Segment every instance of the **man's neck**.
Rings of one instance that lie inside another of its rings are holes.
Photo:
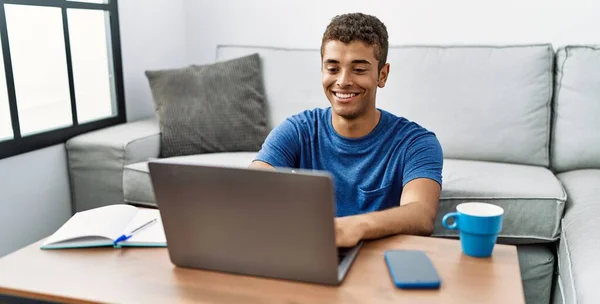
[[[381,116],[381,112],[376,109],[372,109],[374,110],[361,117],[354,119],[347,119],[337,115],[332,114],[332,124],[336,132],[340,135],[347,138],[359,138],[367,135],[376,127],[379,122]]]

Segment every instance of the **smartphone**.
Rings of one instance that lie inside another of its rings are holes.
[[[389,250],[384,253],[385,260],[393,282],[398,288],[409,289],[436,289],[440,287],[441,282],[436,270],[427,255],[423,251],[409,250]]]

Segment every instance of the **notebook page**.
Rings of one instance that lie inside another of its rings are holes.
[[[146,223],[154,219],[157,219],[157,221],[144,228],[136,233],[129,239],[122,243],[131,245],[140,244],[149,244],[162,245],[166,244],[166,239],[160,214],[158,209],[150,209],[140,208],[136,216],[125,229],[125,233],[128,233]]]
[[[68,240],[93,236],[106,238],[112,241],[121,235],[127,224],[133,219],[137,212],[137,207],[126,205],[111,205],[80,212],[78,212],[72,217],[52,235],[44,242],[44,245],[67,241]]]

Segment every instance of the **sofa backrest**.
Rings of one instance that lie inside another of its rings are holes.
[[[388,62],[392,65],[386,88],[378,90],[377,106],[390,112],[416,122],[436,133],[442,145],[446,158],[481,160],[549,166],[550,108],[553,85],[553,51],[551,45],[528,45],[522,46],[487,47],[477,46],[411,46],[391,47],[388,54]],[[287,117],[306,109],[329,106],[321,85],[320,56],[319,50],[242,46],[218,46],[216,61],[228,60],[257,52],[261,56],[271,126],[276,126]]]
[[[560,172],[577,169],[592,168],[600,169],[600,46],[566,46],[557,50],[556,57],[556,72],[552,136],[552,160],[551,165],[553,170]]]
[[[269,122],[272,127],[277,126],[288,117],[307,109],[320,108],[330,106],[321,86],[320,51],[313,49],[290,49],[267,47],[237,46],[217,46],[217,61],[229,60],[254,53],[260,54],[263,71],[263,79],[265,86],[269,115]]]

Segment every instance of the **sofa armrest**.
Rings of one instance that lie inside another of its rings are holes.
[[[600,210],[600,169],[583,169],[565,172],[557,175],[563,184],[568,196],[565,212],[562,222],[561,238],[558,250],[558,265],[561,289],[565,303],[598,303],[598,282],[600,282],[600,264],[598,260],[600,253],[600,223],[599,218]]]
[[[79,135],[70,139],[66,143],[72,199],[72,207],[75,212],[108,205],[124,203],[123,188],[123,170],[125,165],[148,160],[150,158],[158,158],[160,149],[160,130],[156,118],[148,119],[119,125]]]

